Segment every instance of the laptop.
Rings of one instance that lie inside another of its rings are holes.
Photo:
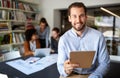
[[[34,55],[35,56],[43,57],[51,55],[50,54],[51,48],[38,48],[40,49],[36,49]]]
[[[70,62],[74,64],[79,64],[80,66],[80,68],[90,68],[92,66],[93,58],[94,60],[95,51],[74,51],[70,52]]]

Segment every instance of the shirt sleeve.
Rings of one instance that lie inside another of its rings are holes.
[[[97,58],[98,62],[98,66],[97,69],[87,78],[103,78],[103,77],[106,73],[108,71],[110,64],[110,58],[106,47],[106,43],[104,38],[102,34],[99,40],[98,47],[98,57]]]
[[[67,60],[67,57],[65,51],[66,53],[65,49],[65,45],[63,41],[64,41],[61,37],[58,44],[58,56],[57,67],[59,72],[61,76],[65,77],[68,76],[65,72],[64,70],[64,66],[63,68],[65,60]]]
[[[46,39],[46,47],[49,47],[49,37],[50,29],[51,28],[47,27],[46,32],[45,41]]]

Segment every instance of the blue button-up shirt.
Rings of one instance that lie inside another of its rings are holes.
[[[70,59],[70,52],[73,51],[95,51],[95,55],[93,60],[91,68],[75,68],[74,71],[80,74],[89,74],[91,75],[87,78],[103,78],[103,76],[106,72],[109,66],[110,60],[106,46],[106,43],[104,37],[101,32],[98,31],[86,26],[86,27],[81,37],[77,35],[74,29],[73,28],[69,30],[62,36],[60,38],[58,46],[58,59],[57,64],[58,70],[60,74],[60,75],[65,77],[68,76],[65,72],[64,70],[64,66],[63,66],[65,61],[69,59]]]

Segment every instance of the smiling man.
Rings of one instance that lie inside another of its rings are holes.
[[[86,8],[84,4],[80,2],[74,2],[76,3],[72,3],[68,8],[68,17],[70,24],[71,22],[72,28],[69,30],[62,36],[60,38],[58,46],[58,59],[57,64],[58,70],[61,76],[65,77],[69,76],[73,73],[81,74],[84,75],[88,74],[90,76],[87,78],[103,78],[103,77],[107,71],[107,70],[109,66],[110,61],[108,53],[106,46],[106,43],[103,35],[102,34],[102,33],[87,26],[86,25],[87,17],[86,13],[87,14]],[[95,55],[93,60],[92,65],[90,68],[79,68],[79,65],[77,64],[71,64],[70,59],[70,52],[72,51],[95,51]]]

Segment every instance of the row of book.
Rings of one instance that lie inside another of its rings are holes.
[[[19,9],[27,11],[36,11],[32,8],[33,7],[28,4],[25,4],[21,2],[18,3],[18,8],[16,9]]]
[[[8,25],[8,23],[4,22],[0,22],[0,29],[1,33],[3,31],[8,31],[9,30]]]
[[[12,11],[0,10],[0,20],[13,20],[22,21],[33,20],[34,22],[34,20],[38,21],[40,18],[40,14],[39,14],[25,13],[21,11]]]
[[[4,7],[8,8],[19,9],[29,11],[35,11],[31,5],[26,3],[21,2],[18,0],[0,0],[0,7]]]
[[[13,43],[24,43],[25,39],[25,37],[24,33],[12,33],[12,39]]]
[[[0,36],[0,45],[7,44],[16,43],[14,44],[19,43],[24,43],[25,39],[25,37],[24,33],[8,33],[10,34],[5,34]]]
[[[11,25],[11,29],[14,30],[23,30],[23,32],[26,28],[24,27],[26,27],[24,23],[18,23],[12,22]],[[7,22],[0,22],[0,32],[5,31],[9,31],[9,27],[8,29],[9,26],[9,23]]]

